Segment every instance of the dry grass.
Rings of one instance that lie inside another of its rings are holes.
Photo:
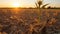
[[[39,33],[44,34],[59,34],[60,32],[60,20],[59,22],[60,18],[60,9],[39,9],[41,10],[37,9],[0,9],[0,34],[41,34]],[[44,31],[45,28],[45,33]]]

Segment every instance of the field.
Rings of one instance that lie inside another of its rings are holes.
[[[14,9],[5,9],[7,8],[4,9],[0,8],[0,34],[60,34],[60,9],[16,9],[18,8]]]

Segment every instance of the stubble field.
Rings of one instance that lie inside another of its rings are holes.
[[[0,9],[0,34],[60,34],[60,9],[16,9],[18,8],[14,9],[8,9],[4,8],[6,9]]]

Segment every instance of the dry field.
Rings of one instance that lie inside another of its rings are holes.
[[[41,10],[37,9],[0,9],[0,34],[60,34],[60,9],[39,9]]]

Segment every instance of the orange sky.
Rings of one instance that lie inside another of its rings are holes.
[[[14,7],[14,3],[17,3],[19,4],[19,7],[35,7],[35,2],[38,0],[0,0],[0,7]],[[43,3],[44,4],[49,3],[49,6],[55,7],[53,6],[58,7],[60,7],[60,0],[44,0]],[[16,5],[17,5],[18,4],[16,4]]]

